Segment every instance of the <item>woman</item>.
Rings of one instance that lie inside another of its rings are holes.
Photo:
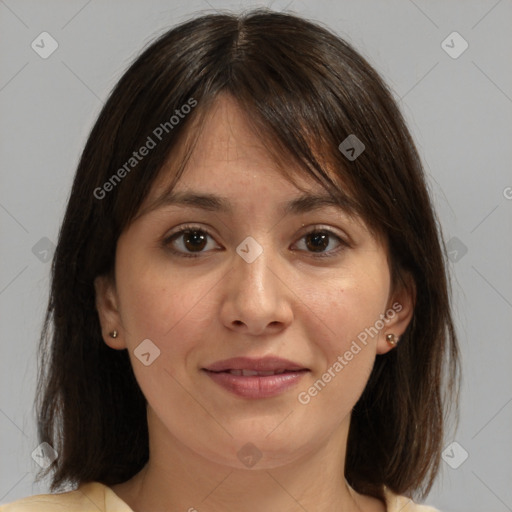
[[[399,512],[435,510],[410,501],[427,495],[438,472],[448,412],[456,405],[459,363],[441,237],[416,149],[391,93],[373,68],[348,44],[322,26],[289,14],[258,10],[240,15],[221,14],[201,16],[171,29],[142,53],[118,82],[93,128],[79,163],[53,262],[51,296],[40,348],[41,361],[38,424],[45,475],[52,472],[52,493],[71,483],[77,490],[26,498],[0,508],[4,512],[54,510],[57,505],[73,511],[255,510]]]

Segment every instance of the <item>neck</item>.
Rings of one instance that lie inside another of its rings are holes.
[[[260,470],[258,462],[250,469],[241,469],[216,462],[193,451],[162,430],[163,426],[154,424],[150,431],[150,457],[146,466],[129,481],[112,487],[115,493],[129,505],[135,512],[167,510],[222,512],[233,510],[240,512],[254,512],[262,510],[279,510],[283,512],[325,511],[354,512],[385,512],[384,504],[378,500],[357,494],[347,484],[344,473],[345,450],[349,419],[346,425],[341,425],[336,435],[285,464],[270,461],[262,462]],[[148,416],[148,422],[158,422]]]

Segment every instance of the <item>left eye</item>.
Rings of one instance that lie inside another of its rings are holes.
[[[163,245],[179,256],[192,258],[200,256],[201,253],[206,252],[204,249],[208,244],[208,238],[214,238],[205,230],[197,226],[185,226],[183,229],[170,235],[163,240]],[[340,251],[340,248],[336,249],[327,250],[333,238],[341,248],[348,245],[343,239],[330,230],[322,228],[323,229],[315,229],[303,235],[300,239],[305,241],[306,252],[312,252],[315,257],[327,257],[332,256]],[[178,251],[176,248],[176,242],[180,242],[179,245]]]
[[[327,257],[332,255],[331,253],[336,253],[340,250],[333,249],[326,251],[327,247],[330,245],[331,239],[335,239],[338,243],[339,246],[343,246],[347,244],[338,236],[330,230],[324,229],[319,230],[314,230],[303,235],[300,240],[305,239],[305,244],[307,248],[312,250],[313,253],[320,253],[318,257]]]

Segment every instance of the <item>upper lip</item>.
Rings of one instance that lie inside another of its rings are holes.
[[[292,361],[276,357],[253,358],[243,357],[236,357],[215,362],[212,364],[204,368],[209,371],[219,372],[231,370],[251,370],[256,371],[303,370],[308,369],[299,364]]]

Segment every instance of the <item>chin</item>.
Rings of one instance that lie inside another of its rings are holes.
[[[309,444],[302,439],[293,440],[288,436],[275,436],[273,439],[267,435],[249,435],[231,439],[224,442],[214,442],[205,450],[196,450],[199,454],[214,463],[240,470],[267,470],[291,464],[307,454]],[[216,449],[212,450],[213,445]]]

